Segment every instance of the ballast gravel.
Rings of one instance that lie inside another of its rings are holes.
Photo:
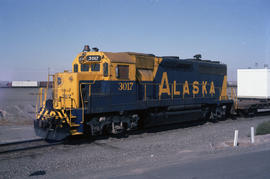
[[[261,117],[230,119],[214,123],[209,122],[192,126],[181,125],[165,127],[156,127],[142,131],[132,132],[129,136],[117,138],[118,137],[111,137],[90,141],[78,139],[81,142],[72,142],[68,144],[46,148],[5,155],[0,155],[0,178],[27,178],[30,176],[36,176],[48,178],[101,178],[116,177],[120,175],[133,174],[139,173],[173,163],[180,163],[207,157],[214,157],[221,153],[228,155],[237,152],[242,152],[259,148],[270,147],[264,144],[256,145],[256,137],[255,140],[255,145],[247,145],[236,148],[228,146],[223,146],[224,142],[232,142],[234,135],[234,130],[239,130],[239,141],[243,140],[248,141],[250,133],[250,127],[256,127],[259,123],[270,120],[270,116],[259,116]]]

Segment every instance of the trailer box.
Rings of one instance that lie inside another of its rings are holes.
[[[11,87],[12,86],[13,87],[17,87],[17,88],[21,87],[25,88],[30,87],[38,87],[38,82],[36,81],[12,81]]]
[[[270,99],[270,69],[238,69],[237,72],[237,96],[238,98],[255,99]]]

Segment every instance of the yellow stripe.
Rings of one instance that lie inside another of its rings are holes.
[[[40,111],[39,115],[40,117],[42,113],[43,115],[43,113],[45,109],[46,108],[42,108],[41,113]]]
[[[48,110],[46,110],[44,114],[45,117],[48,113]]]
[[[66,116],[67,118],[67,115],[64,110],[61,110],[65,118]]]
[[[155,61],[153,73],[153,79],[155,79],[156,74],[158,70],[159,64],[161,63],[163,59],[161,58],[155,58]]]
[[[58,116],[62,119],[63,119],[63,117],[61,113],[62,112],[57,111]]]
[[[56,115],[55,111],[51,111],[50,114],[51,117],[54,117]]]
[[[222,86],[222,89],[220,95],[219,100],[227,100],[228,99],[227,92],[227,77],[225,74]]]
[[[146,88],[146,84],[144,84],[145,93],[144,98],[145,102],[146,100],[146,96],[147,96],[146,92],[147,92]]]
[[[84,133],[80,132],[74,132],[76,131],[72,132],[71,131],[71,135],[82,135]]]

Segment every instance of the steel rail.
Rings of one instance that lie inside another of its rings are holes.
[[[18,144],[32,142],[40,141],[44,141],[44,139],[33,139],[29,140],[24,140],[16,141],[12,142],[0,143],[0,147],[5,146]]]
[[[54,142],[50,143],[46,141],[43,139],[34,139],[32,140],[28,140],[20,141],[5,143],[0,144],[0,155],[3,154],[20,151],[24,151],[28,150],[35,149],[52,146],[54,145],[58,145],[63,143],[63,141],[58,142]]]

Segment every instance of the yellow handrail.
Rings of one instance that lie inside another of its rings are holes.
[[[43,98],[43,88],[40,88],[39,97],[40,100],[39,101],[40,106],[42,106],[43,100],[42,102]]]
[[[144,101],[146,101],[147,100],[147,96],[146,91],[147,93],[146,86],[146,82],[144,85],[144,93],[145,91],[144,97]]]
[[[35,114],[37,119],[38,108],[39,109],[40,108],[39,103],[39,95],[37,95],[36,105],[36,109]],[[39,94],[39,93],[38,92],[38,94]]]
[[[82,122],[80,123],[84,123],[84,105],[82,93],[82,90],[81,85],[83,84],[80,84],[80,94],[82,106]]]

